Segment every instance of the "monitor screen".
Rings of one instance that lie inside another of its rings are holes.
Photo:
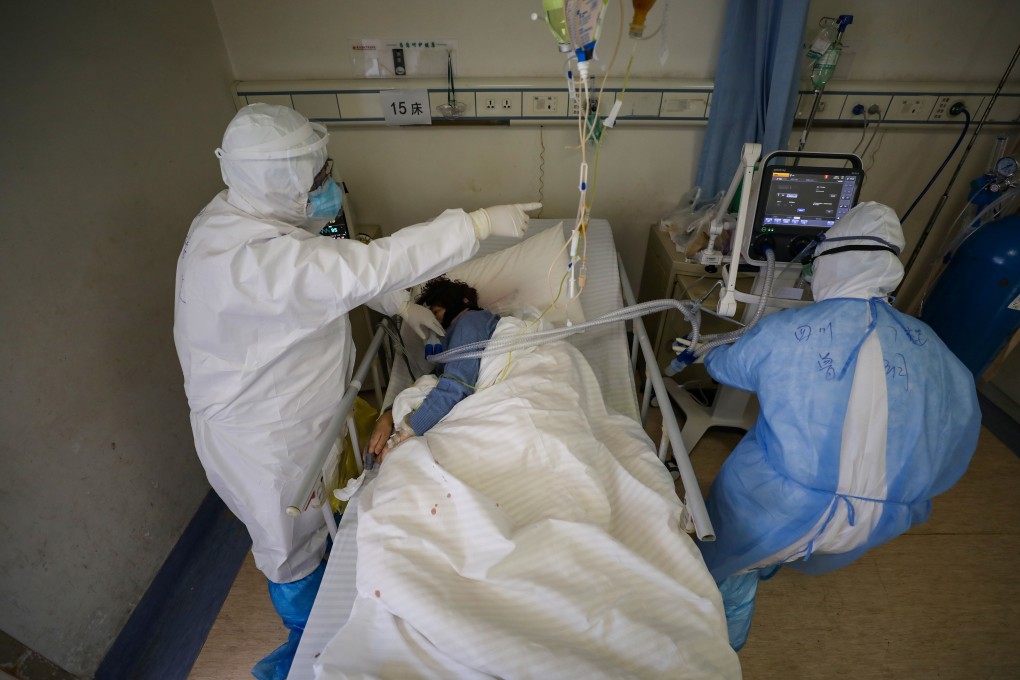
[[[748,251],[752,259],[763,260],[762,244],[772,244],[778,261],[791,261],[817,235],[831,227],[856,204],[863,174],[859,169],[777,166],[766,167],[762,178],[756,213],[752,225]]]

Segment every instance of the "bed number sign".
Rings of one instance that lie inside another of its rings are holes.
[[[386,125],[430,125],[432,121],[429,101],[428,90],[424,89],[398,90],[384,90],[380,92],[384,117]]]

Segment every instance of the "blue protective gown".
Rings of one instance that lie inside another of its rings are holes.
[[[863,545],[841,554],[811,553],[791,565],[803,571],[819,574],[848,564],[862,554],[929,518],[932,497],[949,489],[964,473],[976,445],[981,423],[973,377],[927,325],[890,307],[883,299],[831,298],[797,310],[787,310],[766,317],[735,344],[711,350],[704,361],[709,372],[718,382],[757,393],[761,407],[759,419],[726,461],[711,488],[707,506],[718,540],[701,545],[706,562],[717,582],[756,565],[786,548],[834,516],[835,505],[847,503],[850,523],[863,504],[881,503],[880,519]],[[837,493],[842,431],[860,347],[871,332],[877,334],[883,355],[888,408],[885,462],[888,491],[885,498],[867,498]]]

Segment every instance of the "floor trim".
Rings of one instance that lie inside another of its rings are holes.
[[[214,491],[210,491],[106,655],[95,675],[96,680],[135,678],[186,679],[251,546],[251,540],[244,526],[226,507]]]

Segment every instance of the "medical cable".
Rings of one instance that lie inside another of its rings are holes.
[[[962,112],[965,117],[965,122],[964,127],[951,150],[934,174],[923,189],[900,219],[901,224],[905,222],[918,204],[930,189],[959,147],[969,128],[971,123],[971,116],[969,111],[964,105],[960,104],[958,112]],[[949,110],[951,115],[956,115],[952,112],[958,108],[955,106]]]
[[[906,275],[909,276],[913,265],[919,255],[937,220],[948,198],[949,193],[974,146],[1000,93],[1004,87],[1020,55],[1020,42],[1017,47],[998,84],[992,96],[984,108],[982,116],[971,136],[969,143],[958,162],[953,174],[938,201],[905,267]]]
[[[868,119],[868,113],[866,109],[863,111],[864,120],[861,138],[855,146],[851,153],[856,154],[861,145],[864,141],[866,137],[867,130],[869,122]]]

